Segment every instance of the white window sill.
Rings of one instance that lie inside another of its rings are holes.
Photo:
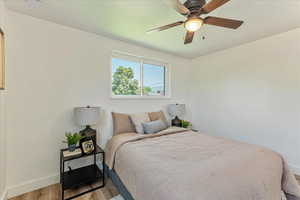
[[[111,96],[111,99],[114,100],[168,100],[172,98],[169,96]]]

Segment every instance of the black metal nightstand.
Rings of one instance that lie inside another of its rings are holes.
[[[62,200],[65,200],[65,190],[72,189],[74,189],[82,186],[89,185],[98,181],[102,182],[101,183],[100,185],[88,190],[72,196],[67,198],[66,200],[74,199],[75,198],[85,194],[96,190],[101,188],[105,186],[105,178],[104,174],[105,170],[104,166],[105,160],[105,154],[103,150],[97,145],[96,146],[94,152],[90,154],[83,154],[75,156],[69,157],[64,157],[64,156],[63,152],[69,150],[67,149],[61,149],[60,152],[60,181],[62,188]],[[77,159],[83,158],[89,156],[93,156],[94,161],[93,164],[75,169],[72,169],[68,171],[65,171],[65,162],[71,161]],[[99,168],[96,162],[96,157],[98,154],[102,155],[102,170]]]

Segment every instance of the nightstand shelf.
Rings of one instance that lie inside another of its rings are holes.
[[[60,181],[62,190],[62,194],[61,199],[63,200],[70,200],[78,197],[85,194],[96,190],[101,188],[105,186],[105,178],[104,173],[105,154],[103,150],[97,145],[96,145],[93,153],[89,154],[83,154],[70,157],[64,157],[63,152],[68,149],[61,149],[60,154]],[[93,164],[74,169],[70,169],[67,171],[65,171],[65,162],[69,162],[73,160],[78,159],[89,157],[93,157]],[[65,199],[65,190],[72,189],[76,189],[83,186],[91,185],[97,183],[97,186],[93,187],[92,188],[77,194],[73,196],[68,197]],[[96,157],[98,154],[102,155],[102,171],[99,167],[96,162]]]
[[[95,150],[95,151],[89,154],[83,154],[70,157],[64,157],[62,158],[64,162],[65,161],[66,163],[66,161],[70,161],[72,160],[86,157],[91,156],[95,154],[105,153],[104,152],[98,145],[96,145]],[[66,151],[69,149],[65,148],[67,149],[63,149],[60,151]],[[76,147],[79,148],[81,147]]]
[[[103,173],[102,172],[98,167],[97,165],[91,165],[73,170],[66,172],[65,171],[63,175],[64,177],[64,190],[78,188],[78,187],[88,185],[93,183],[103,177]]]

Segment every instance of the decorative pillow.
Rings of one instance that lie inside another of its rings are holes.
[[[146,123],[142,123],[144,129],[144,133],[147,134],[157,133],[158,132],[164,130],[168,128],[166,124],[161,120],[155,120],[157,121],[153,121]]]
[[[132,121],[135,127],[136,132],[141,134],[145,133],[144,132],[143,128],[142,123],[150,122],[150,119],[148,113],[144,112],[143,113],[139,113],[133,114],[130,115]]]
[[[149,112],[148,114],[151,121],[161,120],[167,125],[165,126],[169,126],[169,124],[167,120],[163,111],[159,111],[157,112]]]
[[[120,134],[123,133],[136,132],[134,126],[131,121],[130,116],[127,114],[118,113],[112,112],[113,124],[114,135]]]

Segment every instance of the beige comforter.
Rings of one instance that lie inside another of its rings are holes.
[[[285,198],[282,191],[285,193],[288,200],[300,200],[300,190],[295,178],[288,168],[286,163],[280,155],[267,149],[255,145],[251,145],[217,137],[213,137],[206,135],[190,131],[175,129],[171,129],[157,134],[145,135],[131,133],[114,136],[108,143],[106,148],[107,164],[111,170],[113,167],[135,200],[280,200]]]

